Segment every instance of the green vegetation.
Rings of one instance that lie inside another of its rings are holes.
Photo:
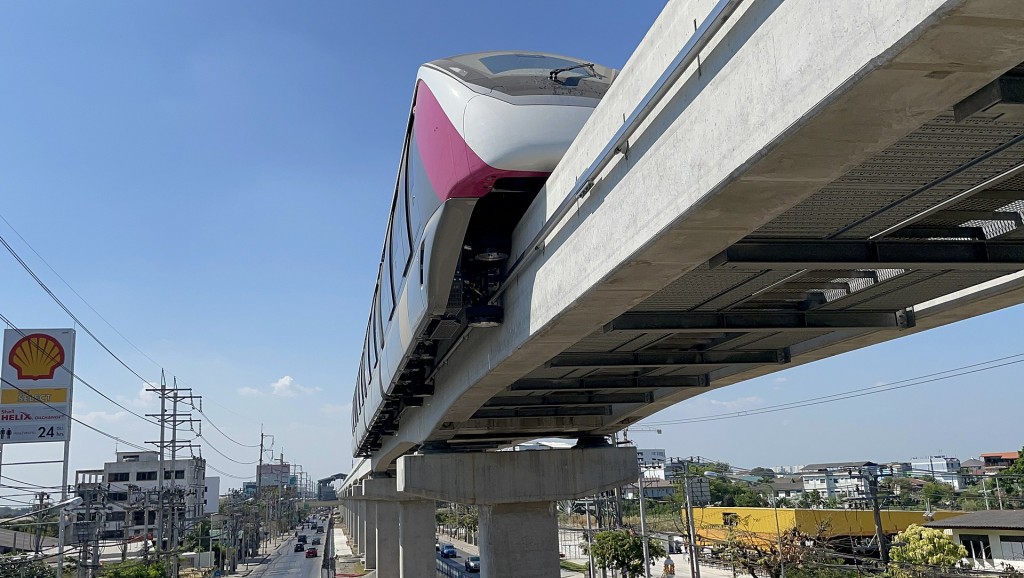
[[[165,569],[162,563],[154,562],[147,563],[140,561],[134,560],[111,564],[105,564],[100,571],[101,578],[165,578]]]
[[[935,571],[948,572],[957,566],[962,558],[966,557],[967,553],[964,547],[955,543],[940,530],[913,525],[897,535],[895,543],[902,544],[892,548],[890,552],[891,563],[886,574],[892,578],[917,578],[932,575]]]
[[[565,570],[577,572],[584,572],[588,569],[586,565],[580,564],[565,560],[560,560],[560,567]]]
[[[592,546],[584,546],[585,552],[588,548],[597,566],[606,569],[614,569],[620,572],[623,578],[635,578],[644,574],[643,538],[632,532],[621,530],[597,532],[594,536]],[[652,562],[665,557],[666,553],[659,540],[648,540],[648,550],[649,558]]]
[[[0,578],[56,578],[56,569],[41,561],[31,561],[21,556],[0,556]]]

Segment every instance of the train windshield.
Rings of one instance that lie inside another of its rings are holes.
[[[548,94],[568,95],[601,99],[618,71],[580,59],[542,53],[520,52],[489,52],[463,55],[435,61],[431,63],[466,83],[505,93],[512,96]]]

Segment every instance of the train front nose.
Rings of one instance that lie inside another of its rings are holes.
[[[497,98],[481,95],[473,98],[465,105],[464,126],[466,144],[489,166],[506,170],[551,172],[557,164],[591,115],[593,109],[586,106],[570,106],[554,104],[513,104]]]

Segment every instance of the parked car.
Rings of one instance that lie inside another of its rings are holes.
[[[480,556],[469,556],[465,561],[465,569],[470,572],[480,572]]]
[[[314,558],[318,556],[318,552],[316,548],[310,548],[305,551],[305,557],[308,558]]]
[[[301,543],[296,543],[295,547],[294,548],[294,552],[301,552],[305,550],[305,546]]]
[[[458,556],[457,551],[453,545],[449,544],[441,545],[440,554],[442,558],[457,558]]]

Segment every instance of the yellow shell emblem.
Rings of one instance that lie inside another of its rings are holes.
[[[52,379],[57,368],[64,364],[65,354],[63,348],[60,343],[50,336],[45,334],[30,334],[18,341],[10,351],[8,361],[17,371],[17,379],[28,379],[32,380],[47,379]]]

